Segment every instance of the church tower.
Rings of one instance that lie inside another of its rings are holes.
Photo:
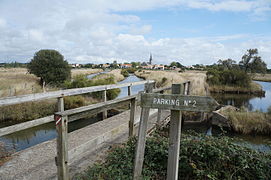
[[[150,57],[149,62],[150,66],[152,63],[152,54],[150,52]]]

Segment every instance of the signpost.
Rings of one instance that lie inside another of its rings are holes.
[[[171,110],[170,130],[169,135],[169,150],[167,172],[167,180],[178,180],[179,147],[180,149],[181,123],[181,111],[207,112],[212,112],[219,105],[213,98],[205,96],[195,96],[187,95],[189,92],[184,91],[191,88],[181,84],[172,84],[172,95],[167,94],[143,93],[141,93],[141,104],[142,110],[140,122],[139,133],[136,149],[133,179],[137,180],[141,179],[141,175],[144,158],[145,140],[146,135],[145,124],[147,124],[149,113],[149,109],[166,109]],[[186,95],[180,95],[185,93]]]

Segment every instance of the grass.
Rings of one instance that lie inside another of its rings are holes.
[[[252,79],[258,81],[260,81],[271,82],[271,74],[263,74],[257,73],[255,74],[251,74]]]
[[[209,90],[210,92],[219,93],[225,93],[248,94],[257,94],[262,95],[263,93],[262,86],[255,82],[251,82],[250,86],[248,87],[229,86],[225,85],[215,85],[209,86]]]
[[[72,74],[72,78],[79,75],[88,75],[98,73],[104,71],[101,69],[91,69],[87,68],[85,69],[72,69],[71,72]]]
[[[221,112],[228,117],[232,127],[234,131],[235,131],[242,134],[256,134],[267,135],[271,135],[271,115],[261,112],[247,112],[243,111],[237,112],[233,111],[230,111],[226,112]]]
[[[191,94],[194,95],[204,95],[208,94],[208,90],[206,82],[206,72],[200,71],[199,72],[195,71],[188,71],[180,73],[179,72],[167,71],[156,71],[146,70],[136,71],[135,74],[137,76],[148,80],[149,79],[154,80],[156,81],[158,86],[166,87],[167,86],[171,86],[172,83],[181,83],[186,81],[189,80],[191,81]]]
[[[115,69],[105,74],[100,74],[92,78],[92,79],[96,81],[96,80],[105,79],[111,77],[113,77],[115,82],[115,83],[121,81],[125,79],[125,77],[121,74],[121,70],[119,69]]]
[[[33,75],[28,73],[26,68],[0,68],[0,97],[14,96],[34,93],[38,93],[43,91],[39,83],[39,78]],[[43,117],[49,115],[53,114],[56,110],[56,100],[54,99],[44,101],[24,103],[10,106],[0,107],[0,121],[2,124],[9,125],[15,124]],[[72,69],[72,76],[74,77],[77,75],[84,75],[96,73],[103,71],[100,69]],[[66,98],[67,103],[64,105],[68,108],[77,107],[82,104],[82,98],[78,97],[70,97]],[[90,104],[96,101],[91,98],[87,98],[87,102],[84,104]],[[51,87],[47,87],[46,90],[48,91],[57,90]]]

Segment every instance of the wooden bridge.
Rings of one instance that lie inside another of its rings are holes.
[[[0,136],[2,136],[22,130],[50,122],[56,121],[56,127],[58,134],[57,139],[51,140],[32,147],[14,154],[13,159],[3,165],[0,169],[0,179],[50,179],[63,178],[61,176],[63,169],[70,171],[71,174],[82,171],[88,165],[93,163],[111,145],[117,143],[125,142],[129,136],[137,135],[136,130],[138,126],[140,118],[140,109],[136,104],[140,100],[138,94],[131,95],[131,88],[138,85],[147,84],[154,84],[154,81],[141,81],[139,82],[109,85],[54,91],[54,92],[41,93],[4,98],[0,99],[0,107],[9,105],[55,98],[58,98],[58,111],[55,115],[42,118],[0,129]],[[68,122],[88,117],[95,114],[102,112],[105,119],[107,115],[107,110],[111,109],[124,104],[129,105],[130,110],[90,125],[75,131],[68,134],[67,131]],[[103,91],[103,102],[70,110],[64,110],[64,97],[95,92]],[[150,115],[150,119],[148,123],[148,130],[150,131],[156,126],[157,122],[162,123],[169,115],[169,111],[157,109],[159,110],[151,110]],[[128,96],[110,101],[106,101],[106,91],[111,89],[128,87]],[[155,89],[152,92],[162,93],[172,87],[165,87],[167,88]],[[184,82],[185,91],[188,92],[190,82]]]

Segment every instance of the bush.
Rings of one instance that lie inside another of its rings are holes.
[[[126,71],[127,69],[128,73],[134,73],[136,70],[136,68],[127,68]]]
[[[123,69],[122,68],[121,73],[124,77],[128,77],[129,76],[129,72],[125,69]]]
[[[236,70],[238,69],[223,70],[210,69],[207,73],[207,82],[211,85],[223,85],[234,86],[245,87],[249,87],[251,82],[250,76],[246,73],[244,71]]]
[[[64,61],[64,58],[58,51],[54,50],[41,50],[37,52],[36,52],[33,59],[30,62],[27,67],[29,72],[29,73],[34,74],[39,77],[41,78],[41,83],[48,84],[56,84],[58,85],[71,77],[71,71],[67,61]]]
[[[64,104],[65,110],[70,109],[72,109],[80,107],[85,105],[85,102],[84,97],[79,95],[80,96],[74,96],[64,97]]]
[[[225,137],[211,137],[194,133],[183,135],[180,146],[179,176],[178,179],[189,179],[193,180],[204,179],[271,179],[271,155],[260,153],[238,145],[234,144],[232,139]],[[97,164],[87,170],[84,174],[77,176],[73,179],[132,179],[134,151],[136,142],[135,138],[131,138],[127,144],[113,148],[110,152],[104,164]],[[143,175],[142,179],[166,179],[166,173],[168,153],[168,139],[160,133],[153,136],[147,139],[143,169]]]
[[[69,88],[67,89],[74,88],[79,88],[95,86],[102,85],[114,84],[115,83],[114,78],[113,76],[109,76],[102,79],[97,78],[97,79],[94,78],[90,80],[91,79],[86,79],[88,78],[83,75],[78,75],[80,76],[76,76],[73,81],[66,81],[64,84],[65,88]],[[120,89],[109,89],[111,90],[107,90],[107,99],[110,100],[114,99],[119,95],[120,91]],[[102,97],[102,92],[94,92],[96,93],[91,93],[91,96],[95,98],[101,99]]]

